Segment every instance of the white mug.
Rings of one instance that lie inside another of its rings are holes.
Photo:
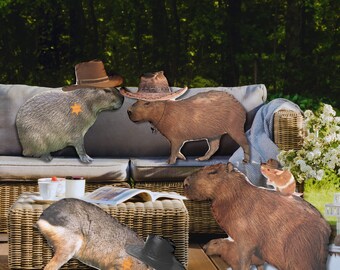
[[[38,181],[39,188],[39,192],[41,196],[44,200],[55,200],[56,198],[58,186],[58,182],[50,181],[40,181],[39,183]]]
[[[52,178],[39,178],[38,181],[38,183],[43,182],[57,182],[58,184],[57,192],[56,197],[64,198],[63,197],[65,196],[65,178],[56,178],[56,180],[54,181],[52,181]]]
[[[66,179],[65,182],[66,182],[65,197],[68,198],[80,198],[84,196],[85,194],[85,179]]]

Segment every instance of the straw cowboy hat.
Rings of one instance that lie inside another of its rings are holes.
[[[181,89],[176,91],[171,91],[167,80],[162,71],[151,73],[146,73],[141,76],[140,81],[137,92],[132,92],[123,86],[120,90],[120,93],[125,96],[134,99],[138,99],[147,101],[166,100],[173,100],[184,94],[188,90],[187,86]]]
[[[175,246],[172,242],[163,238],[159,236],[154,235],[150,234],[147,238],[144,246],[136,245],[127,245],[125,248],[127,253],[132,256],[138,259],[148,265],[158,270],[185,270],[184,266],[178,261],[174,255]]]
[[[123,78],[118,75],[108,77],[104,67],[103,61],[98,60],[91,60],[93,61],[79,63],[75,67],[76,84],[68,86],[63,87],[62,90],[69,91],[78,89],[83,88],[109,88],[118,86],[123,83]]]

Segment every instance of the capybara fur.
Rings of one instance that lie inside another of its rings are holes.
[[[220,256],[223,260],[225,262],[233,269],[237,269],[239,265],[239,261],[238,250],[237,244],[232,240],[228,238],[220,238],[218,239],[213,239],[203,246],[203,248],[206,254],[210,256],[212,255],[216,255]],[[255,255],[253,255],[251,259],[251,264],[256,266],[258,270],[264,270],[264,266],[263,268],[264,261],[260,258]]]
[[[58,269],[72,258],[75,258],[87,265],[103,270],[110,270],[114,269],[121,270],[125,269],[138,270],[150,269],[142,262],[125,252],[125,246],[130,245],[144,245],[144,241],[132,230],[107,213],[99,207],[81,200],[69,198],[70,199],[63,199],[53,204],[44,210],[37,222],[36,226],[40,231],[54,250],[54,254],[52,258],[44,268],[46,270],[54,270]]]
[[[245,137],[244,127],[246,119],[246,112],[241,103],[228,93],[220,91],[208,91],[210,92],[200,93],[186,99],[181,100],[151,101],[153,102],[139,100],[128,109],[128,114],[131,120],[135,122],[143,122],[148,121],[164,136],[170,141],[171,147],[171,154],[169,160],[169,164],[174,164],[177,158],[186,160],[184,156],[180,151],[185,142],[189,141],[206,139],[210,148],[205,155],[197,159],[201,161],[208,159],[218,150],[221,136],[228,133],[232,139],[238,143],[243,148],[244,154],[244,162],[250,161],[250,150],[246,136]]]
[[[296,182],[294,177],[292,173],[288,170],[280,170],[278,161],[271,159],[265,163],[261,163],[261,167],[260,168],[262,175],[266,177],[267,181],[267,185],[270,185],[274,187],[277,191],[282,193],[283,195],[290,196],[292,195],[301,196],[302,194],[296,192]]]
[[[24,156],[28,156],[39,157],[47,162],[52,160],[51,152],[57,151],[69,146],[74,146],[80,159],[84,163],[89,163],[93,160],[86,153],[84,145],[84,136],[88,130],[95,122],[99,112],[106,110],[117,109],[121,107],[124,99],[116,88],[98,89],[91,88],[64,92],[62,91],[49,91],[38,94],[26,101],[19,109],[16,119],[16,125],[20,142],[22,146]]]
[[[246,176],[235,168],[232,163],[207,166],[184,179],[184,193],[190,200],[210,200],[213,216],[222,229],[237,243],[240,266],[236,270],[249,270],[251,259],[254,254],[281,270],[299,270],[303,269],[316,270],[326,270],[329,238],[331,232],[329,224],[313,206],[298,196],[285,196],[273,190],[259,188],[250,183]]]

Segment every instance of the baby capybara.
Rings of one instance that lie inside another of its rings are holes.
[[[186,159],[180,151],[185,142],[189,141],[206,139],[209,145],[209,149],[205,155],[197,159],[201,161],[208,159],[218,150],[221,136],[227,134],[243,148],[244,154],[244,161],[248,162],[250,159],[250,150],[246,136],[245,137],[244,127],[246,119],[246,112],[241,103],[230,94],[222,91],[208,91],[210,92],[200,93],[186,99],[181,100],[153,101],[152,102],[139,100],[128,109],[128,113],[131,120],[135,122],[143,122],[148,121],[164,136],[170,141],[171,147],[171,154],[169,160],[169,164],[174,164],[177,158]]]
[[[238,245],[239,267],[234,269],[249,270],[252,256],[255,254],[280,270],[299,270],[303,269],[316,270],[326,270],[326,265],[328,253],[328,244],[331,231],[328,223],[314,207],[299,197],[295,196],[285,196],[276,191],[259,188],[251,184],[244,174],[237,170],[232,164],[219,164],[205,167],[189,176],[184,180],[184,193],[190,200],[211,200],[213,216],[221,227]]]
[[[239,261],[237,245],[232,239],[228,238],[220,238],[218,239],[214,239],[210,241],[205,245],[204,244],[203,248],[206,254],[210,256],[212,255],[216,255],[220,256],[223,260],[225,262],[233,269],[237,269],[237,266],[238,268],[240,263]],[[256,266],[258,270],[264,270],[263,263],[264,265],[264,261],[258,257],[254,255],[253,255],[251,259],[251,264]]]
[[[143,270],[152,269],[139,260],[128,254],[124,248],[128,245],[144,245],[143,239],[136,234],[133,230],[122,224],[116,219],[97,206],[78,199],[62,199],[45,209],[36,224],[37,227],[47,240],[50,245],[54,250],[54,256],[43,269],[48,270],[57,270],[73,257],[84,263],[97,269],[105,270],[120,269]]]
[[[106,110],[118,109],[122,106],[124,98],[115,88],[99,89],[89,88],[65,92],[61,91],[51,91],[43,92],[34,96],[25,102],[19,109],[16,119],[16,125],[24,156],[28,156],[39,157],[46,161],[51,161],[52,157],[50,153],[71,146],[75,147],[77,153],[80,159],[84,163],[90,163],[92,160],[86,153],[84,145],[84,137],[89,128],[95,123],[99,112]]]

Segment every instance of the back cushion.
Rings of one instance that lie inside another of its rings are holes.
[[[169,156],[170,152],[170,145],[166,138],[159,133],[153,133],[149,123],[133,123],[128,117],[127,110],[136,100],[125,98],[123,106],[119,109],[114,111],[104,111],[99,114],[95,123],[89,130],[85,136],[85,147],[87,154],[93,157],[142,157]],[[0,155],[11,155],[13,156],[22,155],[22,149],[18,137],[15,124],[16,115],[21,105],[31,97],[38,93],[49,90],[62,91],[61,88],[50,88],[21,85],[0,85]],[[195,88],[191,88],[180,99],[189,97],[198,93],[213,90],[225,91],[231,93],[240,101],[247,111],[247,117],[246,130],[250,127],[254,116],[257,110],[266,100],[267,94],[265,86],[261,84],[237,87]],[[187,156],[198,156],[204,154],[208,148],[205,141],[189,142],[185,144],[182,150],[183,154]],[[220,149],[215,155],[231,155],[239,146],[227,135],[222,137]],[[54,156],[77,156],[73,148],[69,147],[52,154]],[[128,89],[132,91],[137,91],[136,86]]]

